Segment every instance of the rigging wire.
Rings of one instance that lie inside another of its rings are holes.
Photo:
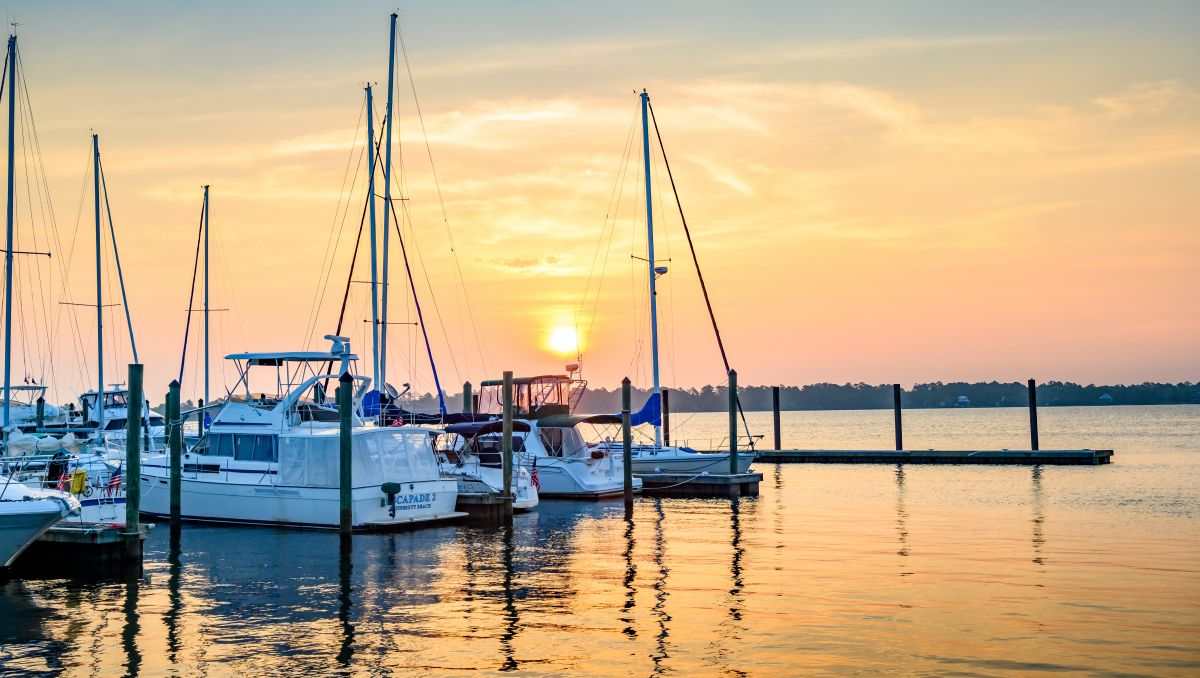
[[[655,132],[663,158],[682,223],[703,295],[727,375],[731,368],[719,330],[715,315],[699,263],[698,258],[682,206],[681,200],[673,178],[665,150],[652,105],[648,101],[651,118],[654,124]],[[735,400],[752,449],[754,444],[745,414],[738,395]]]
[[[456,272],[474,335],[481,362],[485,374],[489,372],[489,363],[485,354],[485,345],[480,336],[478,325],[470,299],[455,244],[444,199],[437,174],[427,131],[415,86],[415,82],[407,52],[402,30],[397,21],[397,35],[402,54],[419,123],[425,142],[425,146],[438,199]]]
[[[200,251],[204,226],[205,206],[202,202],[199,219],[192,277],[188,303],[186,311],[185,330],[183,342],[178,381],[182,385],[186,360],[191,321],[194,310],[195,293],[200,257]]]
[[[324,300],[332,270],[337,247],[344,227],[350,204],[349,194],[352,194],[357,182],[360,163],[355,162],[356,148],[359,144],[359,134],[363,121],[366,104],[364,100],[361,106],[350,146],[342,182],[321,264],[321,275],[318,279],[308,317],[304,346],[310,345],[314,337],[318,319],[320,302]],[[346,190],[346,183],[352,164],[355,169],[348,194]],[[343,209],[343,197],[345,197],[345,206]],[[360,150],[358,157],[362,158]],[[338,215],[340,211],[341,215],[340,221]]]

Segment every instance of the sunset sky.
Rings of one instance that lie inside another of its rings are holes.
[[[519,374],[556,372],[573,359],[549,348],[574,326],[584,336],[584,374],[594,385],[649,382],[644,269],[645,229],[639,142],[622,162],[641,87],[650,93],[727,347],[742,384],[1048,379],[1103,383],[1200,379],[1200,3],[1045,3],[481,2],[399,3],[400,21],[429,143],[429,155],[402,58],[397,79],[397,121],[411,258],[444,388],[450,392],[510,368]],[[290,2],[2,3],[16,30],[60,241],[51,262],[20,256],[17,264],[55,281],[47,293],[28,272],[16,276],[22,326],[14,332],[14,373],[51,380],[58,402],[73,398],[94,376],[94,311],[57,302],[94,302],[89,133],[98,132],[138,345],[152,395],[161,393],[178,369],[202,185],[212,184],[213,299],[213,359],[233,351],[325,348],[319,336],[333,331],[366,189],[349,183],[362,149],[363,85],[376,82],[376,116],[384,112],[389,3]],[[664,383],[675,387],[719,383],[723,372],[661,161],[656,159],[658,248],[671,267],[660,288]],[[433,390],[423,346],[411,325],[394,325],[390,381]],[[48,237],[18,137],[18,245]],[[345,330],[361,356],[369,352],[365,285],[354,285]],[[414,320],[398,250],[393,249],[393,321]],[[330,282],[319,295],[330,235],[337,241]],[[121,338],[105,369],[129,362],[128,342]],[[196,365],[188,360],[184,396],[196,397]],[[121,308],[111,306],[111,327],[123,328]],[[104,303],[121,301],[113,286]]]

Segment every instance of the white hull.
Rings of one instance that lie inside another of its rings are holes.
[[[503,470],[470,462],[458,465],[448,462],[442,462],[441,467],[443,474],[457,481],[459,494],[486,493],[497,494],[503,492]],[[537,507],[539,500],[539,492],[531,483],[527,471],[515,466],[512,480],[513,486],[513,510],[524,511]]]
[[[337,528],[340,523],[340,490],[335,488],[294,487],[265,484],[235,483],[184,478],[181,482],[181,515],[184,520],[195,521],[324,528]],[[379,485],[356,487],[353,491],[353,526],[357,529],[398,527],[410,524],[457,517],[455,510],[457,483],[452,479],[403,482],[403,493],[395,496],[393,511]],[[147,475],[143,473],[141,512],[160,517],[170,517],[169,479],[166,474]]]
[[[8,567],[29,545],[60,520],[78,509],[78,504],[65,495],[58,493],[31,489],[0,476],[0,489],[3,493],[0,497],[0,567]]]
[[[624,479],[622,466],[609,458],[598,460],[576,457],[560,458],[537,456],[537,471],[540,484],[539,495],[543,497],[578,498],[599,498],[619,496],[624,493]],[[633,478],[634,490],[641,491],[642,480]]]
[[[634,456],[632,461],[633,473],[638,474],[667,473],[696,473],[725,474],[729,473],[729,453],[707,453],[689,452],[673,448],[663,448],[659,450],[646,450]],[[737,453],[737,473],[746,473],[756,457],[754,453]]]

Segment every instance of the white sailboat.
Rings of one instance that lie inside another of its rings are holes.
[[[647,237],[646,263],[649,286],[649,304],[653,390],[646,404],[634,419],[635,426],[641,419],[654,425],[654,444],[639,444],[632,447],[631,454],[634,473],[730,473],[729,452],[700,452],[684,446],[672,446],[664,443],[661,421],[661,393],[657,298],[657,280],[669,270],[655,258],[654,213],[652,196],[650,138],[651,111],[648,93],[640,92]],[[756,456],[751,452],[737,453],[737,472],[745,473]],[[593,447],[606,453],[620,452],[623,446],[610,439]],[[727,373],[729,364],[718,332],[717,339]],[[707,305],[708,297],[702,276],[700,281]],[[711,318],[712,309],[710,304],[708,308]],[[716,331],[715,317],[712,324]]]
[[[184,520],[323,528],[339,526],[339,426],[337,410],[329,408],[324,393],[357,361],[346,338],[328,335],[333,347],[327,352],[240,353],[226,357],[236,362],[239,379],[199,444],[184,455],[180,497]],[[352,436],[353,526],[357,529],[381,529],[457,518],[466,514],[454,512],[458,483],[441,476],[432,445],[433,430],[416,427],[381,427],[366,423],[361,416],[361,401],[372,380],[357,375]],[[142,513],[169,517],[169,455],[157,453],[142,462]],[[271,391],[252,391],[259,381],[257,372],[269,372]]]

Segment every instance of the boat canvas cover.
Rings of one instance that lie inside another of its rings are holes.
[[[445,432],[457,434],[465,438],[473,438],[477,436],[492,433],[501,433],[503,429],[503,420],[491,420],[490,421],[453,424],[445,428]],[[527,432],[532,429],[528,423],[520,421],[512,421],[514,432]]]
[[[439,473],[426,430],[381,428],[354,435],[351,459],[352,476],[355,486],[373,485],[388,482],[408,482],[439,479]],[[337,430],[325,435],[281,436],[279,440],[279,485],[332,488],[340,485],[339,471],[340,439]]]

